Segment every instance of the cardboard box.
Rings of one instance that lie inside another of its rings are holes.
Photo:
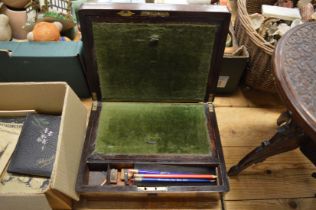
[[[3,184],[0,185],[0,210],[38,210],[61,209],[71,209],[73,199],[78,201],[79,197],[75,190],[75,186],[84,140],[86,129],[86,125],[87,111],[71,88],[65,82],[54,82],[50,83],[0,83],[0,116],[13,114],[21,110],[35,110],[40,113],[57,114],[62,114],[61,122],[59,134],[55,161],[51,177],[48,182],[45,189],[38,187],[33,188],[29,186],[38,186],[42,178],[34,179],[32,183],[26,183],[32,180],[20,180],[24,184],[11,185],[15,187],[4,188]]]
[[[90,95],[85,79],[84,72],[84,65],[81,58],[82,48],[82,42],[46,42],[42,43],[38,42],[0,42],[0,82],[35,82],[58,81],[63,81],[67,82],[80,98],[88,98]]]

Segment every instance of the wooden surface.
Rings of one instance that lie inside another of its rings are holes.
[[[149,202],[150,201],[134,202],[127,202],[123,200],[119,200],[121,201],[110,201],[106,202],[102,201],[97,201],[81,202],[81,206],[84,206],[79,210],[90,210],[113,209],[168,209],[172,206],[172,209],[202,209],[217,210],[221,210],[221,206],[220,202],[214,202],[216,201],[208,202],[193,202],[189,200],[181,200],[173,201],[157,202],[153,201]]]
[[[235,165],[229,169],[228,176],[236,176],[253,164],[259,163],[273,156],[299,148],[310,161],[316,166],[316,94],[316,85],[315,81],[316,77],[316,55],[314,51],[316,44],[315,40],[316,36],[316,23],[311,22],[302,24],[298,27],[292,28],[278,43],[273,58],[275,81],[278,92],[282,98],[285,105],[288,110],[281,115],[277,121],[278,127],[275,133],[269,140],[265,140],[245,156]]]
[[[316,209],[316,179],[311,176],[316,169],[302,153],[298,150],[294,150],[268,159],[264,162],[251,167],[238,176],[230,179],[230,192],[225,195],[225,210],[281,210],[300,209],[305,210]],[[284,109],[279,99],[275,96],[247,90],[239,91],[231,97],[219,97],[215,99],[216,110],[227,169],[235,164],[250,151],[257,146],[264,140],[268,139],[274,134],[276,127],[276,120],[280,114]]]
[[[260,164],[251,167],[238,176],[230,179],[230,192],[224,196],[224,205],[222,206],[220,202],[196,203],[185,200],[182,202],[165,202],[160,204],[144,202],[134,203],[121,201],[118,206],[108,201],[100,205],[100,202],[88,203],[82,202],[80,210],[99,210],[103,208],[114,209],[165,209],[169,208],[174,209],[194,209],[201,208],[215,210],[257,210],[316,210],[316,179],[311,176],[316,169],[304,156],[298,149],[290,152],[273,157]],[[270,138],[273,134],[276,127],[276,120],[279,115],[284,109],[279,99],[275,96],[247,90],[242,90],[230,96],[217,97],[215,100],[216,111],[223,147],[226,164],[227,168],[235,164],[246,154],[264,140]],[[85,104],[89,107],[91,102],[85,100]]]
[[[315,81],[316,77],[316,55],[315,51],[316,45],[316,22],[309,22],[294,28],[287,33],[279,42],[275,50],[274,61],[274,74],[277,88],[286,104],[286,106],[292,113],[295,123],[299,125],[310,138],[316,142],[316,85]]]
[[[239,210],[295,210],[315,210],[315,204],[316,206],[315,198],[306,198],[304,199],[277,199],[261,200],[257,200],[235,201],[226,201],[226,209]]]

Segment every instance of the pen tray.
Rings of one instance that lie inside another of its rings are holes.
[[[85,180],[87,185],[92,186],[106,188],[117,188],[117,190],[121,190],[130,188],[138,191],[141,190],[147,191],[146,187],[152,187],[147,190],[158,190],[159,187],[169,187],[164,189],[170,191],[173,187],[175,191],[178,186],[194,187],[199,186],[216,186],[219,180],[215,179],[207,183],[180,182],[137,182],[133,183],[125,184],[124,179],[120,179],[121,175],[122,169],[139,169],[151,171],[171,172],[177,174],[194,174],[217,175],[217,167],[212,165],[204,164],[196,164],[192,165],[188,164],[176,164],[140,163],[124,163],[122,162],[118,163],[105,162],[101,163],[88,163],[88,172]],[[118,174],[117,183],[110,183],[110,173],[111,169],[118,169]]]

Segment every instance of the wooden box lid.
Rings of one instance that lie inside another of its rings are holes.
[[[122,4],[86,3],[81,6],[79,14],[85,52],[84,52],[87,69],[86,73],[91,92],[95,99],[101,101],[183,102],[197,102],[208,101],[209,96],[216,87],[230,21],[230,14],[226,7],[210,5],[183,5],[149,4]]]

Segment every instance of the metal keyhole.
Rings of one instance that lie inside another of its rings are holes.
[[[149,45],[152,46],[157,46],[159,42],[159,35],[155,35],[155,34],[150,37]]]

